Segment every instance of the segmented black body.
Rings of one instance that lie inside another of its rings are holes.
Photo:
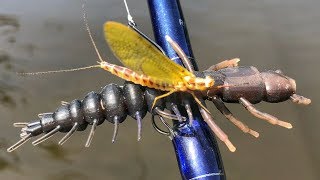
[[[160,91],[152,89],[145,89],[139,85],[134,84],[130,82],[126,82],[124,86],[120,86],[112,83],[105,86],[100,93],[90,92],[86,95],[82,101],[76,99],[70,102],[70,104],[64,104],[58,108],[54,113],[46,113],[46,115],[41,117],[40,122],[36,129],[42,129],[43,133],[45,133],[51,130],[55,127],[59,125],[63,128],[59,131],[64,132],[69,132],[75,122],[80,124],[78,131],[82,131],[86,129],[87,125],[92,125],[94,120],[97,120],[97,125],[102,124],[106,120],[111,123],[119,122],[117,123],[122,123],[128,115],[135,119],[144,118],[148,110],[150,112],[153,99],[160,94]],[[164,109],[163,101],[159,101],[154,108]],[[39,135],[39,130],[35,135],[33,130],[31,131],[26,130],[27,133],[31,133],[34,135],[32,136]]]

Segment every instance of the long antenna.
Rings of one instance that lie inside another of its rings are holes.
[[[98,64],[99,65],[95,65],[83,67],[70,69],[56,70],[49,71],[35,72],[26,72],[18,73],[16,74],[23,75],[36,75],[47,74],[54,73],[67,72],[71,72],[80,70],[84,70],[92,68],[101,67],[100,63],[103,62],[105,62],[102,58],[98,49],[92,36],[92,34],[89,26],[88,23],[86,10],[85,8],[86,0],[84,0],[84,3],[82,4],[83,14],[83,18],[85,26],[90,38],[90,40],[92,44],[99,59]]]
[[[84,1],[84,3],[82,5],[83,14],[83,18],[85,26],[90,38],[90,40],[93,46],[98,57],[100,62],[104,62],[104,61],[101,56],[99,51],[92,36],[92,34],[90,28],[88,24],[87,15],[85,7],[86,1]]]
[[[21,73],[19,72],[16,74],[21,75],[36,75],[47,74],[54,73],[67,72],[71,72],[80,70],[84,70],[92,68],[101,67],[100,63],[99,65],[95,65],[83,67],[71,69],[55,70],[50,71],[34,72],[23,72]]]

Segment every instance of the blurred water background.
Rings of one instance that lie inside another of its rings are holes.
[[[111,144],[113,125],[105,123],[98,127],[91,148],[83,148],[89,130],[76,133],[64,146],[59,147],[56,142],[62,137],[60,133],[39,147],[32,147],[29,142],[13,153],[7,153],[6,148],[18,140],[19,129],[13,129],[12,123],[20,121],[29,121],[37,118],[38,113],[54,111],[62,101],[70,101],[77,98],[81,99],[90,91],[100,92],[101,88],[108,83],[124,83],[120,79],[100,69],[50,75],[22,77],[14,73],[22,71],[40,71],[80,67],[95,64],[97,58],[90,43],[82,21],[81,1],[48,0],[44,1],[35,1],[1,0],[0,7],[0,179],[48,180],[119,179],[179,179],[180,177],[171,143],[166,137],[160,135],[153,130],[148,115],[144,120],[143,135],[141,143],[136,141],[136,122],[130,117],[121,125],[117,143]],[[244,134],[224,119],[211,103],[207,103],[218,123],[228,134],[231,140],[237,147],[237,152],[230,153],[221,142],[220,147],[228,179],[250,180],[289,179],[320,179],[319,113],[320,37],[320,1],[310,0],[301,1],[295,0],[263,0],[259,1],[247,0],[218,1],[206,0],[199,1],[181,0],[195,56],[201,70],[224,59],[239,57],[242,65],[252,65],[261,70],[272,69],[279,69],[296,80],[299,93],[312,99],[312,105],[307,107],[300,106],[287,102],[276,104],[260,103],[257,107],[282,119],[290,121],[295,127],[291,130],[273,126],[253,117],[239,105],[228,105],[234,114],[260,133],[260,138],[256,139]],[[122,0],[91,0],[86,3],[89,22],[99,49],[113,63],[119,64],[108,49],[102,34],[102,26],[105,21],[112,20],[126,23],[126,13]],[[140,29],[153,38],[146,0],[128,0],[129,6]]]

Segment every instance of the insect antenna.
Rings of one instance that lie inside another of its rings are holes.
[[[85,5],[86,1],[84,1],[84,3],[82,5],[83,14],[83,18],[84,24],[89,36],[91,43],[93,46],[98,57],[100,62],[104,62],[104,61],[101,56],[99,51],[93,38],[90,28],[88,23],[86,10]]]
[[[68,72],[72,72],[82,70],[86,70],[88,69],[102,67],[99,65],[94,65],[90,66],[83,67],[71,69],[55,70],[50,71],[34,72],[21,72],[23,73],[17,72],[18,75],[26,76],[29,75],[37,75],[48,74],[55,73]]]
[[[36,75],[49,74],[53,73],[68,72],[72,72],[76,71],[89,69],[94,68],[101,68],[100,62],[105,62],[102,58],[98,49],[93,39],[92,34],[89,27],[86,13],[85,4],[86,0],[82,5],[83,13],[83,18],[85,26],[90,38],[90,40],[94,48],[99,59],[98,64],[98,65],[87,66],[78,68],[69,69],[55,70],[50,71],[32,72],[17,72],[18,75]]]

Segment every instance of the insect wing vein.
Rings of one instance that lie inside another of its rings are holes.
[[[116,57],[121,61],[123,65],[140,74],[144,74],[161,83],[165,83],[174,84],[177,82],[182,81],[183,76],[192,76],[192,74],[187,70],[179,65],[176,64],[164,55],[155,47],[148,41],[131,28],[120,23],[110,21],[104,24],[104,33],[107,41],[111,49]]]

